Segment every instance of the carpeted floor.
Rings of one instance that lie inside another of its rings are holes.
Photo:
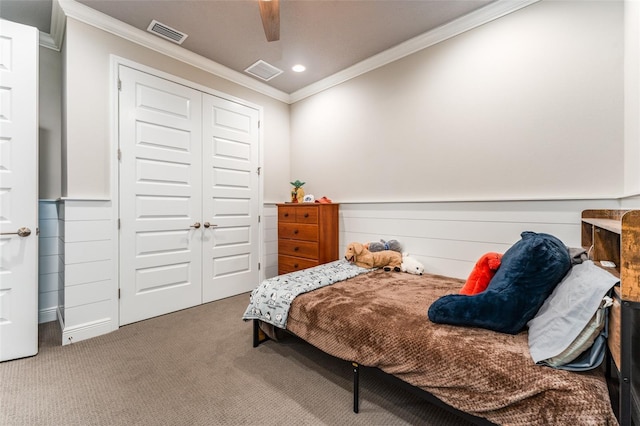
[[[465,421],[424,401],[375,375],[365,373],[361,376],[360,413],[353,413],[351,364],[336,359],[295,338],[279,342],[268,342],[252,349],[251,323],[240,320],[248,301],[248,295],[244,294],[122,327],[113,333],[62,347],[57,323],[41,324],[39,354],[34,357],[0,363],[0,425],[279,425],[286,424],[309,425],[469,425]]]

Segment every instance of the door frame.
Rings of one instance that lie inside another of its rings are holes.
[[[119,89],[118,85],[119,69],[121,65],[179,84],[186,86],[204,93],[224,99],[257,110],[259,123],[258,136],[258,165],[260,170],[264,170],[264,156],[263,143],[264,137],[262,124],[264,115],[263,107],[183,78],[112,54],[110,58],[110,120],[110,147],[111,159],[110,168],[111,176],[110,183],[111,189],[110,194],[112,202],[112,214],[114,226],[113,233],[113,245],[115,288],[115,301],[113,309],[113,318],[117,318],[117,323],[113,325],[116,330],[120,325],[120,300],[118,296],[120,285],[120,255],[119,251],[120,245],[119,218],[120,198],[119,184],[120,178],[118,157],[119,147]],[[264,219],[258,222],[258,260],[261,266],[265,264],[263,245],[264,245]],[[258,214],[261,219],[264,217],[264,179],[260,176],[258,192]],[[265,275],[264,267],[260,267],[257,285],[264,279]]]

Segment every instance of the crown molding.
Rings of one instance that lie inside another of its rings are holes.
[[[286,103],[291,102],[288,94],[208,59],[187,50],[179,46],[124,23],[73,0],[58,0],[66,16],[110,33],[137,44],[201,69],[222,78]]]
[[[290,94],[283,92],[213,61],[115,19],[73,0],[55,0],[52,12],[52,45],[60,48],[64,31],[65,16],[103,30],[137,44],[153,50],[280,101],[291,104],[323,91],[354,78],[482,25],[538,2],[539,0],[498,0],[482,8],[362,61],[352,66]],[[41,46],[50,47],[42,43],[50,43],[46,34],[41,34]],[[56,7],[61,11],[56,15]]]
[[[56,51],[60,51],[60,47],[56,45],[55,41],[54,40],[51,35],[46,33],[42,31],[39,31],[39,45],[42,47],[48,48]]]
[[[49,34],[40,31],[39,36],[39,45],[56,51],[60,51],[63,40],[66,21],[66,17],[57,0],[52,0],[51,24],[50,22],[51,33]]]
[[[309,85],[291,94],[291,99],[290,103],[294,103],[380,67],[412,54],[487,23],[535,3],[541,0],[498,0],[484,7],[400,44],[371,57],[315,83]]]

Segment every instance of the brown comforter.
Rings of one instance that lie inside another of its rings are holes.
[[[327,353],[345,360],[380,369],[427,391],[453,407],[499,424],[513,425],[613,425],[617,423],[612,410],[603,373],[600,369],[585,373],[569,372],[535,365],[530,357],[526,332],[510,335],[477,328],[459,327],[432,323],[427,316],[427,309],[432,302],[444,294],[457,293],[463,284],[462,280],[432,275],[421,276],[378,270],[298,296],[292,303],[287,324],[288,330]]]

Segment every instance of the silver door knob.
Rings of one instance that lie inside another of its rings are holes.
[[[209,223],[210,222],[205,222],[204,225],[205,228],[214,227],[218,226],[217,225]]]
[[[17,235],[21,237],[26,237],[30,235],[31,235],[31,230],[27,227],[20,227],[17,232],[5,233],[0,233],[0,235]]]
[[[198,229],[202,226],[201,225],[199,222],[195,222],[194,224],[189,227],[192,227],[196,229]]]

